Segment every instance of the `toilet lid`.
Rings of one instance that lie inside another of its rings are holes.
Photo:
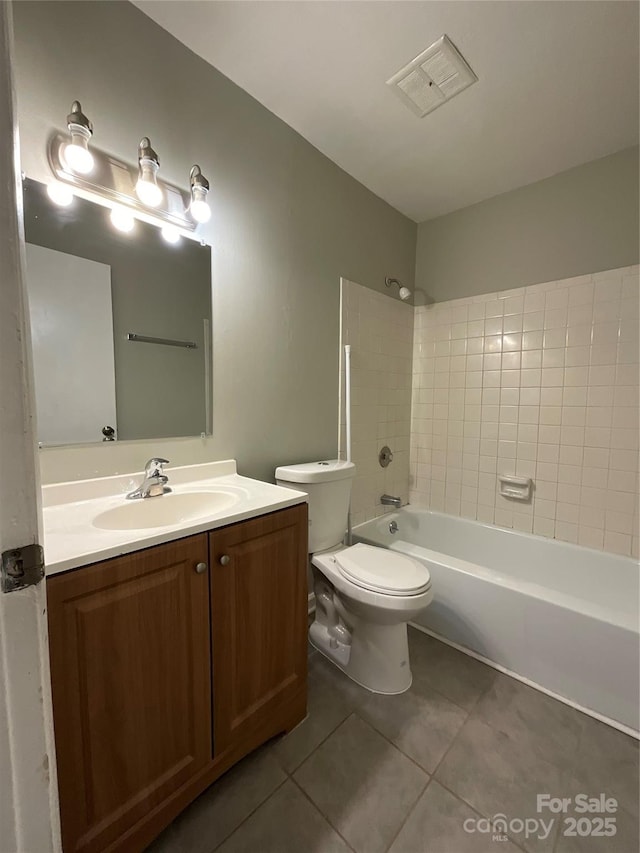
[[[407,556],[382,548],[359,543],[335,554],[335,560],[342,574],[349,580],[357,585],[370,590],[392,595],[414,595],[425,591],[431,586],[430,572],[422,563]]]

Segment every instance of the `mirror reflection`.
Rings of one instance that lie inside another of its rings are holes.
[[[26,178],[24,185],[24,211],[29,307],[31,320],[39,442],[48,445],[199,435],[210,432],[211,404],[211,248],[183,237],[176,243],[168,242],[157,227],[138,220],[129,232],[114,228],[109,209],[77,197],[67,207],[53,204],[44,185]]]

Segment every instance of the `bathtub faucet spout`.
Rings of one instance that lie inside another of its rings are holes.
[[[401,497],[397,496],[392,496],[387,494],[383,494],[380,499],[380,503],[383,505],[392,506],[396,508],[401,508]]]

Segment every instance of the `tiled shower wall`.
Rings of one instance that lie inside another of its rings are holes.
[[[380,496],[385,493],[400,496],[405,504],[409,497],[409,453],[414,312],[412,306],[402,302],[390,295],[382,294],[342,278],[341,288],[340,407],[339,456],[346,459],[344,388],[344,344],[351,344],[352,412],[352,456],[357,472],[352,491],[351,520],[354,525],[382,514],[390,508],[380,505]],[[378,452],[386,444],[393,451],[393,462],[384,470],[378,463]]]
[[[415,308],[411,446],[411,502],[453,514],[621,554],[638,556],[638,374],[639,288],[638,266]],[[497,491],[497,473],[532,477],[536,485],[530,504],[502,498]]]

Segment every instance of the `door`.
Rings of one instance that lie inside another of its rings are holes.
[[[38,429],[38,440],[45,445],[71,444],[103,441],[102,428],[110,424],[117,432],[111,274],[111,266],[41,246],[26,243],[27,283],[33,352]]]
[[[211,596],[214,685],[214,751],[217,756],[230,746],[238,747],[244,739],[249,741],[257,729],[282,716],[283,707],[299,702],[304,709],[306,700],[307,628],[307,507],[307,503],[217,530],[210,534]]]
[[[17,119],[11,65],[11,4],[0,2],[0,200],[0,553],[38,542],[39,526],[38,498],[39,486],[37,473],[28,331],[25,314],[23,238],[21,231],[21,191],[16,126]],[[3,852],[32,851],[47,853],[57,848],[58,839],[55,769],[51,727],[44,588],[42,582],[33,587],[0,594],[0,846]]]
[[[49,621],[55,738],[57,749],[63,844],[65,851],[103,851],[113,840],[211,762],[211,675],[209,633],[209,572],[200,570],[207,560],[207,535],[198,535],[50,578],[48,582]]]

